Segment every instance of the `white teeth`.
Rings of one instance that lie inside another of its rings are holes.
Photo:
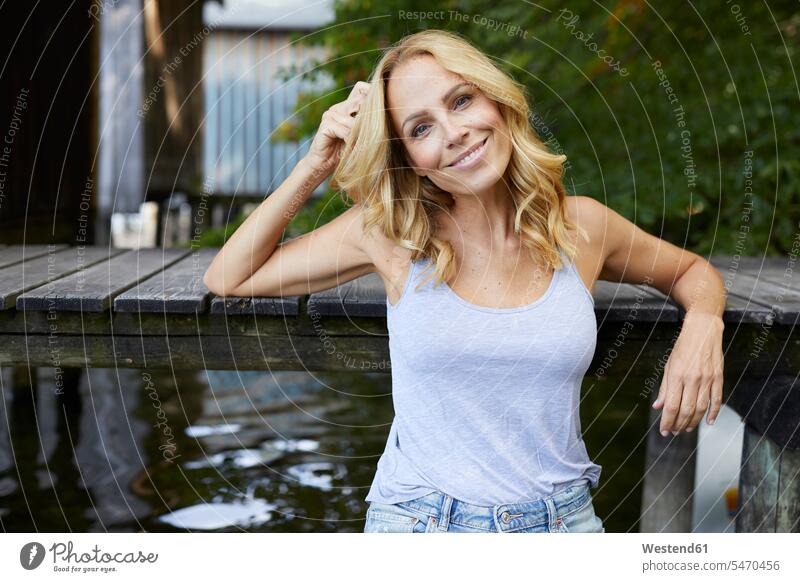
[[[485,146],[485,142],[481,146],[469,155],[463,158],[452,164],[452,166],[459,166],[467,163],[479,155],[480,155]]]

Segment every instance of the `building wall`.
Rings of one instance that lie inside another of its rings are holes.
[[[303,143],[271,143],[271,136],[280,123],[290,117],[299,92],[310,89],[310,82],[296,78],[285,82],[278,77],[279,68],[295,64],[309,66],[312,59],[321,60],[324,56],[321,48],[290,44],[290,32],[278,30],[247,31],[239,30],[214,30],[204,44],[204,65],[203,86],[205,103],[204,140],[204,172],[207,180],[213,181],[216,194],[264,196],[276,189],[308,150],[310,139]],[[324,191],[325,183],[316,192]]]

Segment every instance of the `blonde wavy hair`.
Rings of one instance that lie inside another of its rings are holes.
[[[390,75],[399,64],[416,55],[429,54],[445,69],[462,77],[496,102],[508,128],[512,145],[511,158],[502,178],[508,186],[516,208],[514,228],[535,262],[538,256],[555,269],[562,267],[558,249],[563,249],[571,261],[576,257],[577,248],[568,237],[567,230],[577,228],[566,216],[565,193],[562,181],[566,156],[551,154],[531,126],[525,88],[502,71],[481,51],[460,35],[447,31],[431,29],[408,35],[386,49],[369,80],[371,87],[362,104],[331,180],[331,187],[345,191],[354,202],[362,207],[364,231],[379,228],[385,236],[412,252],[411,261],[428,256],[436,268],[420,285],[435,275],[437,285],[444,281],[450,282],[456,273],[455,256],[452,244],[436,236],[433,214],[438,208],[451,209],[454,203],[452,195],[413,171],[400,137],[393,129],[387,103],[387,88]]]

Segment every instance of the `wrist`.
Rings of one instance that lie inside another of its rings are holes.
[[[306,154],[296,165],[305,175],[314,179],[319,179],[319,183],[325,180],[333,171],[333,166],[310,155]]]
[[[695,308],[691,308],[684,314],[684,321],[689,320],[695,320],[700,321],[707,325],[715,325],[724,328],[724,323],[722,315],[713,312],[701,311]]]
[[[331,173],[307,158],[302,158],[295,166],[292,171],[300,182],[299,188],[305,195],[309,196]]]

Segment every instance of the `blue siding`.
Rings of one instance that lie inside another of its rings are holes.
[[[214,180],[216,192],[220,194],[265,195],[277,188],[308,149],[308,143],[272,143],[270,138],[277,126],[290,116],[300,91],[309,88],[309,83],[296,78],[284,83],[276,77],[278,69],[293,63],[308,63],[311,58],[322,59],[322,49],[289,44],[289,33],[284,31],[250,31],[216,30],[204,45],[205,142],[204,163],[206,176]],[[324,190],[324,183],[317,192]]]

